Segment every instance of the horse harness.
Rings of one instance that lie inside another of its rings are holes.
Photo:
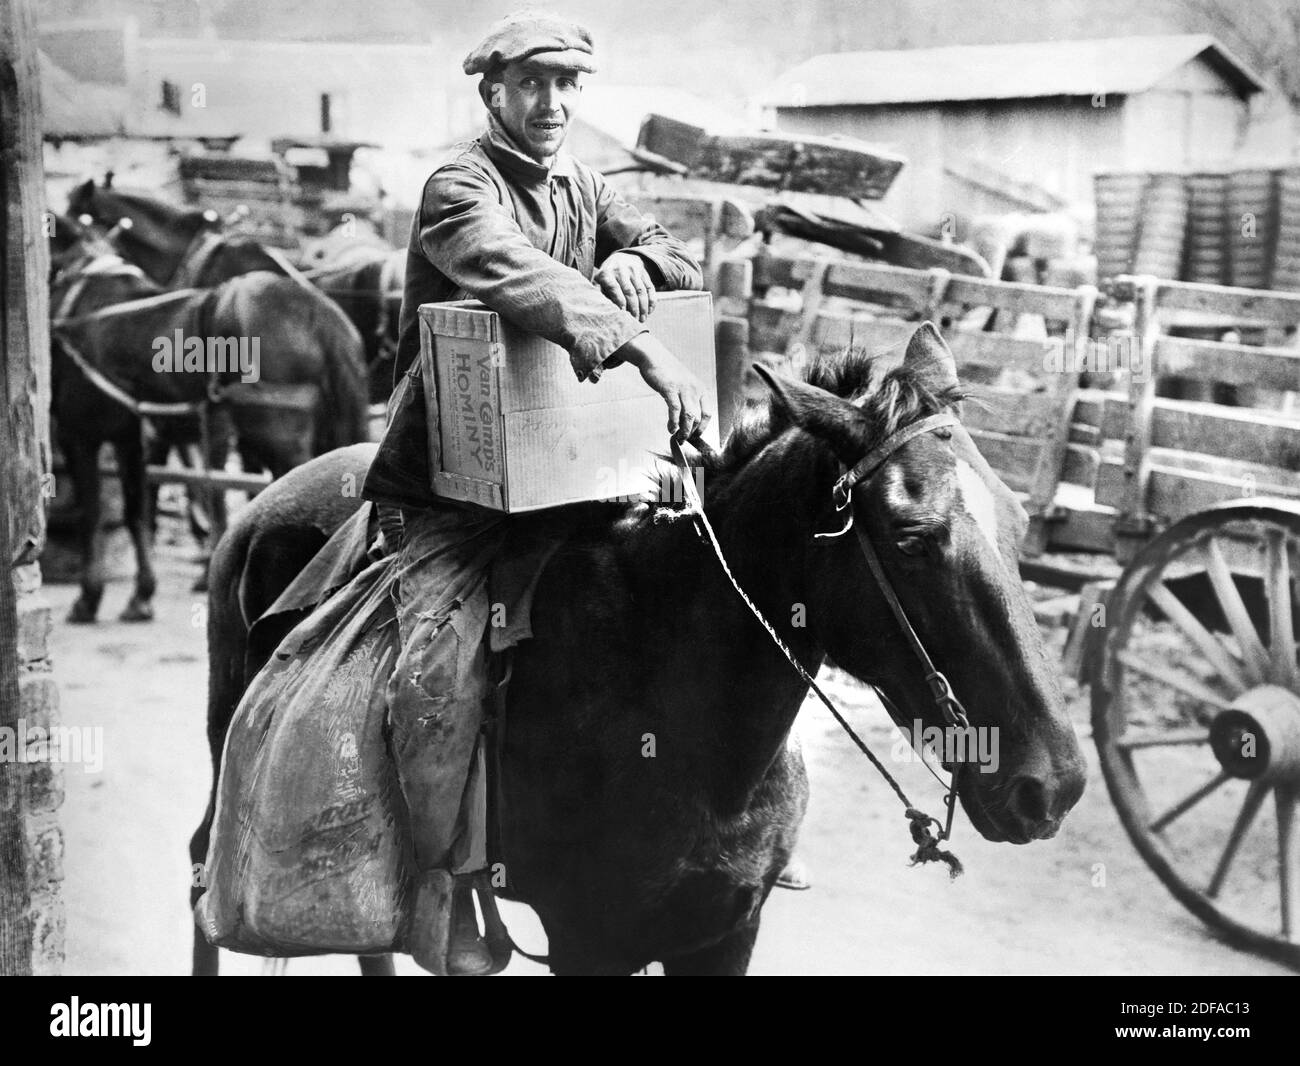
[[[856,486],[869,483],[898,449],[921,435],[958,424],[958,418],[951,412],[942,412],[919,419],[888,435],[838,478],[831,490],[836,513],[848,512],[846,523],[838,532],[814,534],[820,538],[841,536],[853,528],[870,570],[899,627],[924,673],[924,678],[945,721],[954,726],[969,727],[968,715],[944,674],[934,664],[882,566],[877,552],[864,526],[854,520],[852,493]],[[714,531],[706,515],[679,441],[672,439],[674,458],[682,472],[683,492],[698,534],[712,549],[730,583],[804,682],[811,688],[844,731],[888,783],[903,804],[917,850],[912,857],[912,864],[937,861],[947,864],[952,878],[963,872],[959,859],[940,845],[950,839],[958,792],[959,764],[954,764],[945,800],[946,816],[943,824],[914,805],[891,774],[840,713],[739,584],[726,561]],[[887,708],[893,704],[877,686],[875,691]]]
[[[954,879],[963,872],[959,858],[941,846],[951,835],[956,804],[960,764],[955,764],[944,800],[947,815],[943,824],[914,805],[902,788],[820,688],[738,582],[728,564],[704,508],[680,442],[674,437],[671,442],[674,459],[680,471],[684,497],[698,535],[712,550],[729,582],[803,681],[811,688],[847,735],[883,777],[903,804],[916,850],[911,863],[943,862]],[[949,725],[969,726],[969,717],[944,674],[934,664],[888,578],[865,528],[854,521],[852,491],[858,484],[869,484],[891,456],[906,443],[924,434],[958,424],[958,419],[952,412],[942,412],[919,419],[887,436],[834,482],[832,496],[836,512],[850,512],[842,530],[816,537],[839,537],[854,528],[870,570],[921,667],[936,704]],[[513,670],[512,656],[509,651],[493,657],[493,684],[486,702],[482,741],[488,754],[488,854],[491,862],[504,858],[500,838],[500,730],[505,719],[508,685]],[[500,917],[488,875],[477,875],[475,885],[484,914],[485,935],[495,962],[493,973],[503,968],[511,950],[535,962],[548,963],[549,957],[524,951],[513,940]],[[876,692],[886,708],[893,705],[878,687]]]
[[[204,272],[216,254],[228,245],[227,238],[218,232],[208,229],[203,229],[198,232],[182,254],[179,262],[169,282],[169,287],[176,289],[197,286]],[[261,244],[259,248],[289,279],[310,290],[314,288],[308,276],[301,270],[278,248],[271,245]]]
[[[186,288],[194,286],[214,256],[226,244],[224,236],[210,229],[204,228],[199,230],[184,251],[168,284],[172,288]]]
[[[375,331],[378,347],[379,358],[390,361],[396,358],[397,344],[395,337],[391,336],[392,319],[391,296],[402,297],[402,290],[396,286],[398,262],[394,256],[390,255],[382,259],[378,288],[378,313]]]
[[[145,279],[143,271],[113,253],[92,258],[72,275],[69,285],[50,321],[53,333],[73,321],[83,322],[174,301],[204,290],[189,289],[171,290],[111,305],[81,316],[75,316],[75,308],[90,281],[96,277],[129,277]],[[106,376],[65,336],[60,336],[57,343],[82,373],[96,388],[137,417],[183,417],[198,416],[206,422],[205,411],[210,405],[222,402],[224,389],[219,373],[211,372],[205,400],[162,403],[138,400]],[[213,293],[208,289],[198,312],[200,322],[205,319]],[[199,336],[206,332],[200,328]]]

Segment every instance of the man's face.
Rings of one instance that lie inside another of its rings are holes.
[[[566,138],[570,119],[575,111],[581,94],[580,72],[548,65],[530,60],[510,62],[501,75],[487,87],[488,104],[521,150],[539,162],[547,162],[556,155]]]

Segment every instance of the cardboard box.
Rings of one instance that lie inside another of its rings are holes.
[[[625,364],[605,371],[598,382],[578,382],[566,351],[542,338],[516,328],[477,301],[420,305],[421,358],[428,410],[438,412],[438,433],[430,433],[430,455],[435,494],[500,511],[519,512],[577,502],[639,496],[659,479],[653,453],[668,452],[667,405],[642,380],[636,368]],[[717,394],[711,294],[693,291],[660,293],[647,326],[703,383],[707,408],[714,416],[704,436],[717,447]]]

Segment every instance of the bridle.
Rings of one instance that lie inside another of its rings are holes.
[[[944,674],[936,668],[923,643],[911,623],[880,561],[875,548],[862,525],[856,522],[852,507],[852,493],[857,484],[869,485],[879,471],[898,449],[921,435],[958,424],[958,418],[950,412],[940,412],[920,419],[894,432],[869,451],[866,456],[837,479],[832,489],[832,497],[837,513],[848,511],[848,521],[839,532],[813,534],[819,538],[836,538],[853,528],[872,574],[913,652],[925,672],[925,680],[943,717],[951,725],[969,727],[968,715]]]
[[[923,434],[959,424],[956,414],[946,411],[918,419],[886,436],[837,479],[832,488],[832,500],[836,513],[847,513],[847,521],[838,532],[813,534],[819,538],[836,538],[854,529],[869,568],[898,625],[923,671],[925,680],[944,720],[953,726],[969,727],[968,715],[944,674],[937,668],[915,630],[882,565],[864,525],[856,522],[853,510],[853,489],[870,483],[888,461],[904,445]],[[917,850],[911,862],[943,861],[955,878],[962,870],[959,860],[939,845],[950,838],[957,799],[960,763],[954,763],[945,799],[946,815],[944,824],[916,808],[889,772],[823,692],[734,577],[709,522],[679,441],[675,437],[671,443],[674,457],[681,470],[683,494],[699,535],[711,546],[730,583],[802,679],[810,686],[844,731],[881,774],[904,805]],[[877,693],[885,707],[892,708],[892,702],[876,687]]]

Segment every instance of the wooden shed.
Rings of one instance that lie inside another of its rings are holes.
[[[851,135],[899,152],[911,160],[882,205],[906,225],[923,230],[939,225],[947,217],[1067,205],[1088,213],[1095,171],[1126,169],[1162,170],[1225,165],[1246,140],[1253,99],[1267,88],[1260,78],[1209,35],[1166,35],[827,54],[810,59],[782,76],[760,99],[779,131]]]

